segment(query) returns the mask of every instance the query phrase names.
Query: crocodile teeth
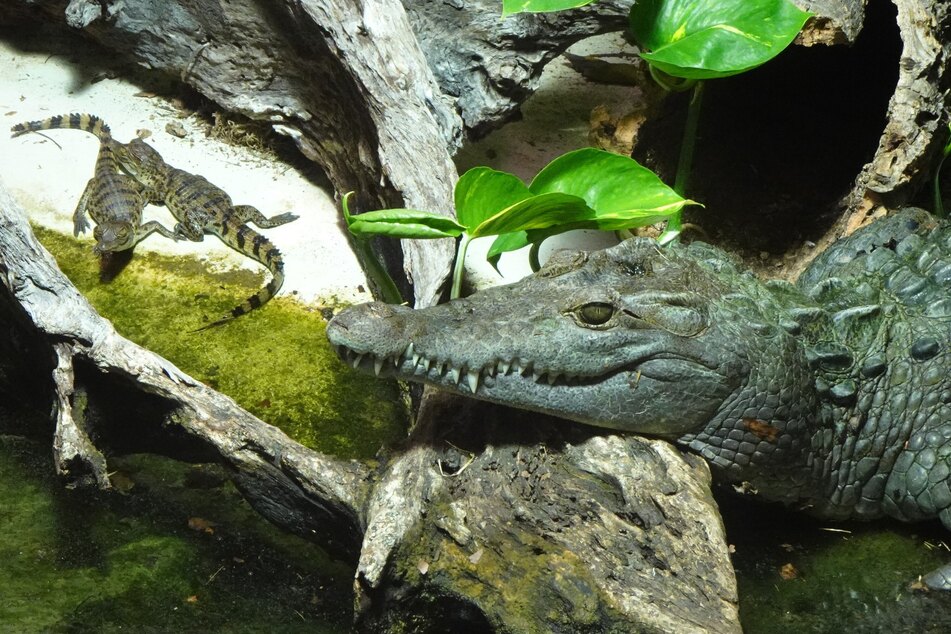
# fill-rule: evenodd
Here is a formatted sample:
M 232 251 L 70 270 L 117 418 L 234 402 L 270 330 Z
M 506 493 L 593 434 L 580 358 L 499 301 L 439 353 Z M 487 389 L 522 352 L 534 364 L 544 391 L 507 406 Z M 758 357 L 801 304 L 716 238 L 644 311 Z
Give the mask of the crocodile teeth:
M 470 370 L 467 374 L 468 384 L 472 393 L 475 394 L 478 388 L 479 383 L 479 379 L 480 373 L 476 370 Z
M 374 359 L 374 371 L 376 376 L 379 376 L 384 362 L 384 359 L 378 357 Z
M 356 369 L 358 368 L 364 356 L 364 354 L 357 354 L 354 358 L 352 362 L 352 366 L 355 370 Z
M 496 367 L 493 365 L 491 365 L 486 368 L 485 372 L 487 376 L 494 376 L 496 372 Z
M 499 373 L 504 375 L 509 373 L 511 366 L 511 361 L 503 360 L 499 362 L 498 369 Z
M 422 357 L 422 367 L 424 371 L 424 372 L 428 372 L 430 365 L 431 362 L 429 358 L 424 357 L 423 359 Z
M 458 384 L 460 377 L 460 369 L 453 367 L 449 371 L 449 378 L 453 384 Z
M 414 344 L 411 342 L 407 347 L 403 355 L 407 359 L 414 359 L 414 364 L 415 366 L 415 361 L 418 357 L 414 351 Z
M 550 372 L 548 375 L 548 381 L 549 385 L 553 385 L 557 379 L 558 378 L 558 374 L 554 372 Z

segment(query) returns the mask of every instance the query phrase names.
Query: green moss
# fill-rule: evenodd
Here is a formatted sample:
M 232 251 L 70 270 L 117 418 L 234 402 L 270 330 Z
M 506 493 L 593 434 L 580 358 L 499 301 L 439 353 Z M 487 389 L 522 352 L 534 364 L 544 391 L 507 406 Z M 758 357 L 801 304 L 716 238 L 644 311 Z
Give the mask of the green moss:
M 507 631 L 532 633 L 545 631 L 613 633 L 627 631 L 625 620 L 609 596 L 605 595 L 591 578 L 588 565 L 574 553 L 556 546 L 528 530 L 519 530 L 508 527 L 504 535 L 484 537 L 493 547 L 482 548 L 476 561 L 472 559 L 472 550 L 453 541 L 419 535 L 408 535 L 401 545 L 403 552 L 394 559 L 398 575 L 406 580 L 406 586 L 422 589 L 419 598 L 420 606 L 413 611 L 426 618 L 445 621 L 462 613 L 476 620 L 473 632 L 501 628 Z M 430 511 L 431 516 L 440 517 L 440 509 L 453 513 L 449 508 L 437 504 Z M 477 605 L 484 615 L 467 609 L 470 603 Z M 407 627 L 405 631 L 429 631 L 420 626 Z M 438 553 L 428 552 L 434 542 L 439 544 Z M 424 573 L 418 567 L 424 563 Z
M 2 434 L 8 416 L 0 410 L 0 576 L 0 630 L 7 632 L 113 632 L 117 631 L 346 632 L 350 618 L 352 565 L 333 561 L 320 548 L 280 532 L 250 510 L 218 466 L 191 466 L 152 456 L 115 457 L 109 465 L 130 491 L 125 495 L 99 495 L 65 490 L 50 469 L 48 440 L 31 440 Z
M 265 306 L 227 324 L 197 333 L 192 331 L 223 315 L 264 284 L 264 277 L 243 271 L 217 275 L 193 258 L 136 253 L 126 267 L 107 284 L 100 281 L 99 264 L 87 243 L 35 226 L 36 235 L 54 255 L 63 271 L 101 314 L 111 320 L 121 334 L 171 360 L 188 374 L 235 399 L 240 405 L 262 419 L 277 426 L 303 445 L 342 457 L 372 457 L 381 446 L 403 436 L 407 419 L 405 406 L 397 384 L 357 373 L 339 361 L 325 338 L 325 323 L 320 313 L 287 298 L 275 298 Z
M 885 521 L 870 523 L 836 523 L 823 522 L 765 504 L 742 503 L 720 499 L 730 541 L 737 547 L 734 558 L 739 590 L 741 623 L 748 634 L 807 632 L 836 634 L 842 632 L 951 632 L 951 598 L 944 593 L 914 591 L 910 585 L 915 579 L 948 561 L 948 551 L 939 545 L 947 542 L 947 533 L 938 523 L 902 524 Z M 786 578 L 781 574 L 785 565 Z

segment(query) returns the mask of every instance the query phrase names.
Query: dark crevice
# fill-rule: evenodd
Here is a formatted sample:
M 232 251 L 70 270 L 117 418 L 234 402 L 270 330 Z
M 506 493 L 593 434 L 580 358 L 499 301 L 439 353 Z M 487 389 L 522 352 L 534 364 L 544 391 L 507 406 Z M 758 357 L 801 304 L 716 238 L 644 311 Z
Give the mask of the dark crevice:
M 157 396 L 146 393 L 130 379 L 113 374 L 105 374 L 87 361 L 76 359 L 74 363 L 76 389 L 82 388 L 88 396 L 83 414 L 86 420 L 85 428 L 93 443 L 101 450 L 109 454 L 152 453 L 191 462 L 213 462 L 219 460 L 219 455 L 212 446 L 201 443 L 199 438 L 187 434 L 182 427 L 170 422 L 174 417 L 177 404 Z
M 685 219 L 701 226 L 715 241 L 748 257 L 763 251 L 778 255 L 822 234 L 836 219 L 841 199 L 853 188 L 855 178 L 874 155 L 886 123 L 888 102 L 897 84 L 901 46 L 894 5 L 884 0 L 872 0 L 868 6 L 865 27 L 853 46 L 792 46 L 766 65 L 742 75 L 706 82 L 694 166 L 688 196 L 706 205 L 689 209 Z M 671 96 L 662 117 L 644 126 L 634 157 L 658 170 L 667 183 L 673 180 L 689 93 Z

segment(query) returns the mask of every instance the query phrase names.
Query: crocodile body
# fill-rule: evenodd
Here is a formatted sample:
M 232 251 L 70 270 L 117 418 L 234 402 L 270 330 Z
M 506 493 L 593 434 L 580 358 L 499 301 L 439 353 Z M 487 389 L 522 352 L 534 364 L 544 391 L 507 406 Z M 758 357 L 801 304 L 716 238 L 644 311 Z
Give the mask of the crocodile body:
M 284 281 L 283 259 L 279 250 L 265 237 L 248 226 L 248 221 L 262 228 L 272 228 L 297 219 L 296 215 L 287 213 L 269 218 L 250 205 L 234 205 L 229 195 L 203 177 L 174 167 L 166 163 L 157 151 L 141 139 L 135 139 L 117 149 L 118 158 L 124 169 L 133 175 L 151 194 L 152 202 L 165 204 L 178 221 L 174 229 L 176 237 L 201 242 L 207 232 L 218 236 L 226 245 L 266 266 L 273 277 L 265 287 L 236 307 L 228 314 L 201 329 L 219 325 L 254 310 L 268 301 L 278 292 Z
M 174 233 L 156 221 L 152 221 L 142 224 L 142 213 L 150 195 L 139 182 L 127 175 L 120 173 L 117 158 L 117 150 L 121 145 L 113 139 L 109 127 L 96 115 L 74 113 L 51 117 L 45 120 L 20 123 L 11 128 L 14 137 L 25 133 L 54 129 L 74 129 L 88 132 L 96 136 L 100 142 L 94 174 L 87 184 L 73 215 L 74 237 L 88 230 L 87 212 L 96 224 L 94 235 L 96 242 L 94 253 L 101 254 L 130 249 L 138 242 L 154 232 L 174 239 Z
M 661 249 L 649 239 L 632 239 L 605 251 L 556 255 L 540 272 L 519 282 L 423 310 L 373 303 L 346 309 L 330 323 L 327 333 L 345 360 L 357 367 L 434 385 L 478 398 L 548 413 L 602 427 L 665 437 L 705 457 L 718 479 L 741 485 L 764 499 L 799 506 L 818 516 L 831 519 L 893 517 L 906 522 L 937 517 L 951 530 L 951 224 L 936 221 L 924 211 L 908 209 L 878 221 L 833 245 L 809 267 L 796 284 L 761 281 L 720 250 L 702 243 Z M 924 578 L 931 587 L 951 588 L 950 564 Z

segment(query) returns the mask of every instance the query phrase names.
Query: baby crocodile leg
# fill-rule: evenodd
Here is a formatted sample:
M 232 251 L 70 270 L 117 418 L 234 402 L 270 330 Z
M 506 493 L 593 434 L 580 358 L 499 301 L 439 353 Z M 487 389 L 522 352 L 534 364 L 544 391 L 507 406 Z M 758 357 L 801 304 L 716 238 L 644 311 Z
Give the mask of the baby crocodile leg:
M 261 228 L 273 228 L 287 223 L 297 219 L 299 216 L 289 212 L 283 213 L 269 218 L 256 208 L 250 205 L 236 205 L 231 208 L 230 214 L 230 218 L 239 224 L 251 223 Z
M 89 222 L 87 218 L 87 204 L 91 194 L 97 185 L 94 177 L 88 181 L 73 214 L 73 234 L 75 238 L 81 234 L 86 232 L 89 228 Z

